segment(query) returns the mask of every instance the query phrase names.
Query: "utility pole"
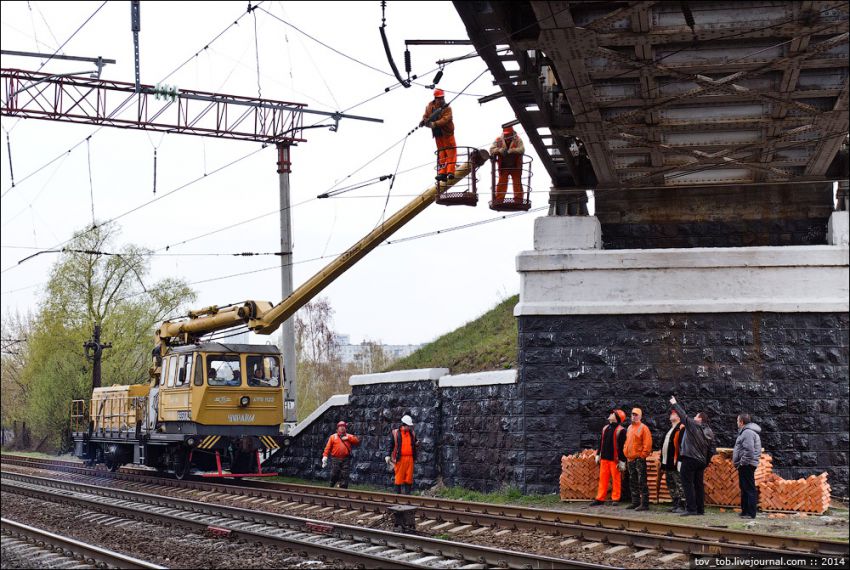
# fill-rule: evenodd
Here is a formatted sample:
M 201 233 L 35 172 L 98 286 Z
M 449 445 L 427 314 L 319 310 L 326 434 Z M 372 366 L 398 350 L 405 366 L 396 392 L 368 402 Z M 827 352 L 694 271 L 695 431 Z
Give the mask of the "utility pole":
M 282 300 L 288 298 L 293 292 L 292 257 L 292 234 L 290 208 L 290 190 L 289 175 L 291 171 L 291 161 L 290 156 L 291 144 L 283 142 L 277 143 L 278 157 L 278 166 L 280 197 L 280 235 Z M 284 433 L 288 433 L 296 425 L 296 360 L 294 318 L 290 317 L 283 324 L 281 328 L 281 343 L 284 373 Z
M 92 385 L 93 389 L 101 387 L 101 365 L 103 349 L 112 348 L 112 343 L 100 343 L 100 324 L 95 323 L 92 339 L 82 344 L 85 350 L 86 359 L 93 362 L 93 370 Z

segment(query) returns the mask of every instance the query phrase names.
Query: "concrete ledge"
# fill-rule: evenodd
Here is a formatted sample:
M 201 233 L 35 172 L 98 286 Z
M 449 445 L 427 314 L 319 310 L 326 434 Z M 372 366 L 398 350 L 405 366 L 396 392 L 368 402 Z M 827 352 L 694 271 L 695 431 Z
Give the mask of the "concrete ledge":
M 847 266 L 850 259 L 848 247 L 824 246 L 790 246 L 772 247 L 761 247 L 719 248 L 690 248 L 631 250 L 570 250 L 528 251 L 519 253 L 516 262 L 518 272 L 539 271 L 560 271 L 593 269 L 614 270 L 699 268 L 754 267 L 837 266 Z
M 479 386 L 501 384 L 514 384 L 517 380 L 517 370 L 513 369 L 512 370 L 494 371 L 443 376 L 439 380 L 439 388 L 452 387 Z
M 547 315 L 686 313 L 756 312 L 846 312 L 850 309 L 850 250 L 847 246 L 787 246 L 779 247 L 707 248 L 642 250 L 559 250 L 522 252 L 516 260 L 521 277 L 520 301 L 514 309 L 514 316 Z
M 317 408 L 306 418 L 300 422 L 290 431 L 288 435 L 293 437 L 302 431 L 325 412 L 328 409 L 332 407 L 347 405 L 349 402 L 349 394 L 339 394 L 332 396 Z
M 428 368 L 424 369 L 416 369 L 373 374 L 357 375 L 350 376 L 349 383 L 350 386 L 375 384 L 382 383 L 404 382 L 425 381 L 431 381 L 438 380 L 443 376 L 447 375 L 450 370 L 446 368 Z

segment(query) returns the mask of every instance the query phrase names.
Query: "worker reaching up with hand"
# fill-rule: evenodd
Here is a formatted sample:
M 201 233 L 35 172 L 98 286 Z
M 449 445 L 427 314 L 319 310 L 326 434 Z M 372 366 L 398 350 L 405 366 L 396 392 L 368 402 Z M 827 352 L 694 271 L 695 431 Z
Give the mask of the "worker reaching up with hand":
M 419 126 L 431 128 L 432 134 L 435 139 L 438 152 L 438 173 L 435 177 L 437 181 L 444 181 L 454 178 L 457 158 L 457 150 L 454 135 L 454 127 L 452 109 L 445 101 L 443 89 L 435 89 L 433 101 L 427 105 Z
M 491 159 L 496 161 L 499 171 L 494 204 L 503 203 L 506 195 L 508 178 L 512 178 L 513 198 L 515 203 L 523 203 L 524 193 L 522 183 L 522 158 L 524 154 L 524 145 L 522 140 L 512 127 L 505 127 L 501 136 L 494 141 L 490 148 Z

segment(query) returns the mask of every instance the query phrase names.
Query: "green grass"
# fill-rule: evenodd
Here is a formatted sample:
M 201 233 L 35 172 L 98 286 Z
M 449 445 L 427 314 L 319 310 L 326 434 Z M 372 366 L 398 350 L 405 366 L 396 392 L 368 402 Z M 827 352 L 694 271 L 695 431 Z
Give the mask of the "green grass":
M 487 493 L 480 492 L 459 487 L 448 487 L 437 491 L 436 496 L 441 498 L 465 501 L 479 502 L 495 504 L 509 504 L 542 508 L 547 508 L 561 504 L 558 494 L 535 494 L 523 495 L 521 491 L 514 487 L 507 487 L 500 490 Z
M 480 317 L 424 346 L 410 355 L 393 363 L 386 371 L 438 367 L 449 368 L 453 374 L 515 368 L 517 357 L 517 323 L 513 313 L 513 308 L 518 302 L 518 295 L 507 299 Z

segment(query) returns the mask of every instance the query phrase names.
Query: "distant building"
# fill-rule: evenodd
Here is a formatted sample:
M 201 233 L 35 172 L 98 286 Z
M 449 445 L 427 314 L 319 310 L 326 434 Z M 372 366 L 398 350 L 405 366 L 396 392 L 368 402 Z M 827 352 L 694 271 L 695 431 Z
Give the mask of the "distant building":
M 337 348 L 341 362 L 345 364 L 352 363 L 361 363 L 370 360 L 370 353 L 371 345 L 365 341 L 359 344 L 351 344 L 350 335 L 344 334 L 336 334 Z M 397 360 L 407 356 L 419 349 L 422 345 L 414 345 L 379 345 L 386 357 L 391 360 Z

